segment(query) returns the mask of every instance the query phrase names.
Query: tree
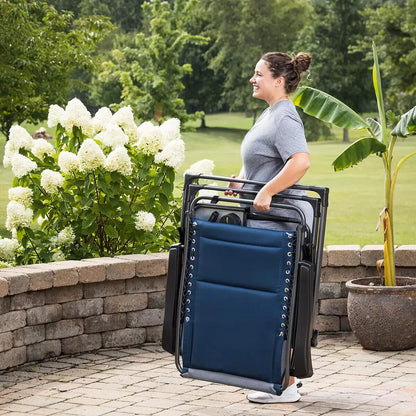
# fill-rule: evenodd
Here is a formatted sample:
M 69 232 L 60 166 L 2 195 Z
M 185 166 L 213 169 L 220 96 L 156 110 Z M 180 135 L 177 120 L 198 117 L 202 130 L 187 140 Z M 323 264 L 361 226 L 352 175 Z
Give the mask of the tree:
M 266 0 L 259 2 L 255 0 L 201 0 L 201 5 L 205 10 L 211 23 L 209 27 L 209 35 L 213 38 L 214 42 L 208 53 L 210 67 L 217 73 L 223 73 L 225 78 L 223 96 L 230 109 L 248 111 L 263 108 L 263 104 L 253 99 L 251 87 L 248 81 L 252 75 L 256 62 L 265 52 L 278 50 L 288 52 L 292 51 L 293 45 L 310 12 L 309 2 L 304 0 L 294 0 L 290 2 L 279 0 Z
M 34 123 L 46 119 L 49 105 L 53 103 L 61 104 L 66 101 L 71 82 L 71 75 L 75 68 L 93 69 L 94 65 L 92 54 L 98 42 L 111 30 L 112 26 L 107 19 L 93 16 L 75 21 L 69 12 L 58 13 L 55 8 L 39 0 L 14 0 L 16 1 L 0 2 L 0 63 L 0 130 L 6 137 L 12 124 L 27 121 Z
M 358 51 L 353 52 L 349 49 L 364 32 L 365 25 L 364 18 L 361 13 L 367 3 L 363 0 L 312 0 L 313 16 L 309 25 L 305 27 L 297 43 L 299 49 L 307 48 L 313 58 L 312 80 L 311 85 L 339 98 L 349 106 L 354 107 L 360 112 L 374 110 L 371 105 L 373 94 L 368 84 L 367 79 L 370 64 L 364 60 L 364 54 Z M 348 130 L 344 128 L 344 141 L 348 141 Z
M 416 99 L 416 68 L 414 64 L 416 57 L 416 1 L 412 0 L 396 2 L 385 2 L 376 8 L 366 8 L 363 14 L 366 28 L 366 36 L 362 39 L 358 40 L 355 49 L 363 53 L 367 53 L 367 58 L 371 60 L 371 42 L 373 41 L 378 45 L 380 60 L 380 66 L 385 76 L 383 80 L 386 88 L 386 97 L 390 106 L 394 111 L 402 113 L 413 105 Z
M 167 1 L 155 0 L 151 3 L 145 2 L 143 6 L 143 31 L 133 36 L 120 37 L 122 48 L 113 50 L 111 61 L 103 63 L 103 71 L 100 75 L 102 80 L 114 82 L 118 80 L 122 87 L 122 100 L 119 105 L 130 105 L 141 120 L 154 119 L 158 124 L 168 117 L 177 117 L 184 123 L 189 117 L 180 94 L 184 88 L 182 81 L 184 75 L 193 71 L 188 63 L 179 64 L 179 59 L 184 46 L 190 43 L 195 44 L 201 44 L 208 41 L 204 36 L 189 34 L 185 29 L 185 21 L 197 4 L 196 0 L 176 0 L 173 7 Z

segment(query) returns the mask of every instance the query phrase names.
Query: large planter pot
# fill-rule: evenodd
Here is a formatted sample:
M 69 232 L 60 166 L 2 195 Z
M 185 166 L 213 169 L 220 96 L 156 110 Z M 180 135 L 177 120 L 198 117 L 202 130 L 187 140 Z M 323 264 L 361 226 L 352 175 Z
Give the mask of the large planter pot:
M 380 286 L 380 277 L 370 277 L 351 280 L 347 282 L 348 296 L 348 317 L 352 329 L 360 343 L 365 349 L 383 351 L 403 350 L 416 347 L 416 278 L 396 278 L 397 286 L 390 287 Z

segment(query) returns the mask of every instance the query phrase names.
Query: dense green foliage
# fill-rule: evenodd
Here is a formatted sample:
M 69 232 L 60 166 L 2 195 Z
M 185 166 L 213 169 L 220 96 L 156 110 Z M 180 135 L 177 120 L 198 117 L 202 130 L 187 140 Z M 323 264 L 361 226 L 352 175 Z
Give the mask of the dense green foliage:
M 0 2 L 0 119 L 0 129 L 6 136 L 13 123 L 20 123 L 24 121 L 37 122 L 46 118 L 49 105 L 53 103 L 61 104 L 66 101 L 71 84 L 78 81 L 72 77 L 75 67 L 91 71 L 94 67 L 93 52 L 98 42 L 108 33 L 112 26 L 108 20 L 102 17 L 90 16 L 76 20 L 67 12 L 58 13 L 54 8 L 39 0 L 20 0 L 14 1 Z

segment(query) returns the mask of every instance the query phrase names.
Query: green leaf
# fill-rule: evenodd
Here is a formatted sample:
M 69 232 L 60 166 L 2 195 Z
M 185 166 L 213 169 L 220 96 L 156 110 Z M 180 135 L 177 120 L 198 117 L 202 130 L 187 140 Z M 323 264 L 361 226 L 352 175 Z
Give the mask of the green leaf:
M 394 136 L 405 137 L 411 134 L 416 134 L 416 106 L 410 110 L 403 115 L 402 115 L 401 119 L 398 123 L 394 128 L 391 133 Z
M 381 143 L 382 141 L 382 131 L 380 123 L 375 120 L 371 118 L 367 118 L 366 120 L 368 124 L 369 124 L 372 131 L 376 137 Z
M 365 129 L 370 127 L 363 118 L 349 107 L 337 99 L 322 91 L 309 87 L 299 87 L 291 97 L 293 103 L 303 109 L 304 112 L 321 120 L 346 129 Z
M 112 238 L 116 238 L 118 237 L 118 233 L 114 227 L 108 224 L 104 226 L 104 230 L 107 235 Z
M 371 154 L 376 153 L 382 153 L 386 151 L 386 146 L 378 140 L 371 137 L 366 137 L 368 138 L 363 138 L 356 141 L 349 146 L 336 158 L 332 164 L 335 171 L 339 171 L 345 169 L 349 167 L 357 164 Z

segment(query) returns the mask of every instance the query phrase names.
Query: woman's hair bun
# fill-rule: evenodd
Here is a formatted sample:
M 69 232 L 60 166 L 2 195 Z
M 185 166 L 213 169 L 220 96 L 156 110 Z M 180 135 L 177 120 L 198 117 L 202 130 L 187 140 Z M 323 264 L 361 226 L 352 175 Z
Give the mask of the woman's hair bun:
M 293 59 L 292 61 L 294 69 L 298 74 L 300 74 L 308 70 L 310 66 L 312 59 L 310 54 L 303 52 L 299 52 Z

